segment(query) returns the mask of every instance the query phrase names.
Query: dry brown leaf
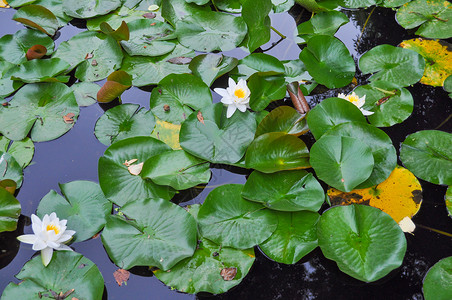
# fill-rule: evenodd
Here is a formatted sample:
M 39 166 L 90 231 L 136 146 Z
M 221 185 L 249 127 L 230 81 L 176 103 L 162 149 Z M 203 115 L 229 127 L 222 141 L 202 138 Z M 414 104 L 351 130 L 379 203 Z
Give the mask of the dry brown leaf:
M 416 227 L 413 221 L 407 216 L 408 217 L 404 217 L 398 224 L 402 230 L 403 232 L 412 233 L 415 229 Z
M 119 286 L 122 286 L 123 282 L 126 286 L 127 284 L 127 282 L 130 276 L 130 272 L 126 270 L 122 269 L 117 269 L 113 274 L 114 277 Z
M 234 279 L 237 273 L 237 268 L 232 267 L 230 268 L 226 268 L 222 269 L 220 274 L 225 281 L 230 281 Z
M 98 64 L 96 60 L 94 59 L 93 58 L 91 65 L 93 66 L 97 66 Z
M 91 53 L 87 53 L 85 57 L 85 59 L 89 59 L 93 57 L 94 55 Z
M 74 119 L 72 118 L 76 115 L 73 113 L 70 113 L 66 114 L 64 117 L 63 115 L 63 119 L 66 124 L 70 124 L 74 123 Z
M 199 121 L 200 122 L 203 124 L 205 124 L 204 121 L 203 115 L 202 115 L 201 111 L 198 111 L 197 116 L 197 118 Z
M 189 64 L 191 62 L 192 58 L 186 57 L 173 57 L 175 58 L 168 59 L 167 62 L 169 62 L 173 64 L 182 65 Z
M 156 16 L 156 14 L 151 12 L 149 13 L 147 13 L 143 14 L 143 17 L 149 19 L 154 19 Z
M 132 165 L 128 166 L 128 169 L 129 173 L 136 176 L 140 174 L 142 170 L 144 162 L 141 162 L 141 163 L 134 165 Z
M 132 160 L 127 160 L 122 164 L 128 167 L 137 161 L 139 160 L 137 159 L 130 159 Z

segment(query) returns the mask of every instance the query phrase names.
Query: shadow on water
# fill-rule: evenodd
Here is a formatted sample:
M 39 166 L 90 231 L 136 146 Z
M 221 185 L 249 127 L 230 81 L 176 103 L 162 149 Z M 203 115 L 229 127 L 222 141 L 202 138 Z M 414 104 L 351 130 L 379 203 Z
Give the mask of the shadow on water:
M 426 272 L 434 263 L 452 253 L 450 238 L 418 227 L 414 236 L 407 234 L 408 250 L 402 266 L 378 282 L 367 284 L 354 279 L 339 271 L 335 263 L 326 259 L 318 248 L 295 265 L 286 265 L 273 262 L 267 258 L 256 248 L 256 260 L 249 274 L 240 285 L 223 295 L 188 295 L 173 291 L 154 277 L 147 267 L 133 268 L 126 286 L 118 286 L 113 277 L 114 271 L 118 269 L 107 256 L 99 237 L 72 245 L 74 249 L 96 263 L 104 277 L 106 289 L 104 299 L 298 299 L 422 299 L 422 281 Z M 93 133 L 95 122 L 111 105 L 95 105 L 82 109 L 77 123 L 72 130 L 57 140 L 35 144 L 36 150 L 32 165 L 24 170 L 24 183 L 17 196 L 22 206 L 22 214 L 28 216 L 35 211 L 40 199 L 52 189 L 59 191 L 58 184 L 76 180 L 89 180 L 97 182 L 97 161 L 107 148 L 97 141 Z M 377 8 L 372 14 L 361 37 L 361 31 L 371 10 L 343 10 L 352 20 L 335 35 L 344 42 L 356 60 L 366 51 L 377 45 L 385 43 L 396 46 L 401 40 L 415 37 L 396 23 L 393 10 Z M 425 129 L 434 129 L 451 114 L 450 100 L 442 89 L 417 84 L 409 89 L 415 100 L 414 114 L 404 122 L 383 130 L 389 134 L 397 150 L 400 144 L 408 134 Z M 0 234 L 0 292 L 10 281 L 19 282 L 13 277 L 22 267 L 34 254 L 30 245 L 19 244 L 14 237 L 23 233 L 26 218 L 21 216 L 17 232 Z M 280 59 L 297 59 L 301 49 L 292 41 L 296 24 L 309 18 L 310 13 L 296 6 L 287 14 L 272 15 L 272 25 L 288 37 L 271 48 L 280 38 L 272 31 L 272 40 L 261 48 L 270 50 L 266 52 Z M 444 195 L 446 188 L 421 181 L 424 191 L 424 198 L 421 211 L 414 218 L 413 222 L 452 233 L 452 225 L 444 207 Z M 180 192 L 174 201 L 184 206 L 202 202 L 213 188 L 228 183 L 245 183 L 249 171 L 222 165 L 212 165 L 212 176 L 209 184 Z M 133 88 L 122 94 L 123 103 L 137 103 L 149 109 L 149 88 Z M 11 20 L 14 10 L 0 9 L 0 35 L 13 33 L 24 27 Z M 84 30 L 84 22 L 74 22 L 61 29 L 57 44 Z M 312 106 L 324 99 L 336 95 L 337 91 L 307 97 Z M 226 53 L 240 58 L 247 55 L 239 50 Z M 365 83 L 366 77 L 358 74 L 359 84 Z M 225 78 L 220 78 L 215 84 L 225 86 Z M 450 121 L 440 129 L 450 131 L 451 125 Z M 31 233 L 29 222 L 25 225 L 25 233 Z M 314 141 L 308 137 L 303 137 L 308 144 Z M 218 95 L 213 98 L 218 101 Z

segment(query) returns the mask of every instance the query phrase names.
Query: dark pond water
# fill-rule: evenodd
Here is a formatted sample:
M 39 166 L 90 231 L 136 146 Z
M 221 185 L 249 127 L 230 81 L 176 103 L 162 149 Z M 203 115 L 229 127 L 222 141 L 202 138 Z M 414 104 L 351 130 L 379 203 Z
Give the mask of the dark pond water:
M 428 227 L 452 233 L 452 220 L 447 217 L 444 201 L 445 187 L 421 181 L 424 198 L 420 212 L 412 219 L 418 226 L 414 235 L 407 234 L 408 248 L 403 265 L 378 282 L 367 284 L 356 280 L 339 271 L 335 263 L 326 259 L 318 249 L 293 266 L 271 262 L 256 248 L 256 260 L 250 272 L 240 285 L 226 293 L 212 298 L 227 299 L 422 299 L 422 281 L 428 269 L 439 260 L 452 254 L 452 238 L 424 228 Z M 97 182 L 97 161 L 107 147 L 97 141 L 93 133 L 95 123 L 105 110 L 97 104 L 81 109 L 80 117 L 72 130 L 57 140 L 35 144 L 36 150 L 32 165 L 24 169 L 24 183 L 17 196 L 22 206 L 22 215 L 17 232 L 0 234 L 0 294 L 10 281 L 19 282 L 13 277 L 34 254 L 29 245 L 20 244 L 15 238 L 19 234 L 31 232 L 28 216 L 35 211 L 40 199 L 52 189 L 59 191 L 58 184 L 76 180 L 91 180 Z M 189 295 L 172 291 L 158 280 L 145 268 L 134 268 L 126 286 L 118 287 L 112 275 L 117 268 L 109 259 L 99 238 L 72 245 L 74 249 L 96 263 L 103 275 L 105 282 L 105 299 L 204 299 L 210 295 Z M 344 11 L 353 21 L 340 29 L 336 36 L 342 40 L 356 59 L 366 51 L 377 45 L 387 43 L 395 46 L 404 39 L 413 38 L 413 34 L 400 27 L 396 22 L 393 10 L 377 8 L 373 13 L 359 42 L 360 32 L 371 10 Z M 407 135 L 420 130 L 437 128 L 451 113 L 451 101 L 443 90 L 417 84 L 409 89 L 413 95 L 415 102 L 413 115 L 403 123 L 384 130 L 389 134 L 397 150 Z M 272 15 L 272 24 L 288 38 L 266 52 L 281 59 L 297 59 L 300 49 L 293 41 L 293 33 L 296 26 L 295 20 L 305 20 L 310 14 L 294 8 L 289 14 Z M 246 178 L 243 170 L 214 165 L 212 179 L 203 191 L 191 191 L 180 196 L 180 200 L 190 200 L 182 203 L 201 203 L 214 186 L 227 183 L 244 183 Z M 24 27 L 11 20 L 14 10 L 0 9 L 0 36 L 13 33 Z M 124 92 L 123 103 L 137 103 L 149 107 L 150 92 L 135 88 Z M 71 25 L 60 30 L 61 36 L 56 40 L 57 44 L 82 30 Z M 307 98 L 312 106 L 328 96 L 336 95 L 338 90 Z M 452 120 L 442 125 L 439 129 L 450 132 L 452 128 Z M 238 50 L 226 53 L 241 58 L 247 54 Z M 272 33 L 272 41 L 261 48 L 268 49 L 279 37 Z M 218 81 L 224 86 L 225 82 L 223 78 Z M 365 80 L 362 76 L 357 76 L 360 81 Z M 304 138 L 309 144 L 309 137 Z

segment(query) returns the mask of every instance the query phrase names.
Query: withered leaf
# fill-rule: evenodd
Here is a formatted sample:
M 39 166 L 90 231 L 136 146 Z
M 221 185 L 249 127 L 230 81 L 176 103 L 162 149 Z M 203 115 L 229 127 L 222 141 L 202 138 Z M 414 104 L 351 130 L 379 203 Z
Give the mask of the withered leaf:
M 67 124 L 72 124 L 74 121 L 73 117 L 76 115 L 73 113 L 69 113 L 64 116 L 63 117 L 64 122 Z
M 232 267 L 230 268 L 224 268 L 222 269 L 220 274 L 225 281 L 230 281 L 234 279 L 237 273 L 237 268 Z
M 198 121 L 202 123 L 203 125 L 204 123 L 205 125 L 203 116 L 201 112 L 202 111 L 198 111 L 197 116 Z
M 143 17 L 148 19 L 152 19 L 156 17 L 156 14 L 152 12 L 148 13 L 143 14 Z
M 34 45 L 27 50 L 26 56 L 27 60 L 39 59 L 43 57 L 47 53 L 47 49 L 45 46 L 41 45 Z
M 94 58 L 91 64 L 93 66 L 97 66 L 98 64 L 96 60 Z
M 172 58 L 166 61 L 174 64 L 180 65 L 189 64 L 191 62 L 192 58 L 186 57 L 180 56 L 182 57 L 178 57 Z
M 130 276 L 130 272 L 126 270 L 122 269 L 117 269 L 113 274 L 114 277 L 116 281 L 119 286 L 122 286 L 123 282 L 126 286 L 128 280 Z
M 130 159 L 132 160 L 127 160 L 122 164 L 128 167 L 137 161 L 139 159 Z
M 129 173 L 136 176 L 140 174 L 142 170 L 144 162 L 141 162 L 141 163 L 134 165 L 130 165 L 128 168 Z
M 85 57 L 85 59 L 89 59 L 93 57 L 93 54 L 91 53 L 87 53 Z

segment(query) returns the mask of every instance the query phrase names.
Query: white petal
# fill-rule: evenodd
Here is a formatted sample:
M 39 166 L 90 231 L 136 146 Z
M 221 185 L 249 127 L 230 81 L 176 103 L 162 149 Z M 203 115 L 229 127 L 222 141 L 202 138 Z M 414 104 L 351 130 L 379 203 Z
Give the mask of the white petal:
M 415 229 L 416 227 L 413 221 L 409 217 L 405 217 L 398 223 L 403 232 L 405 232 L 412 233 Z
M 233 115 L 237 108 L 237 107 L 233 105 L 229 105 L 227 109 L 227 118 L 229 118 Z
M 17 237 L 18 240 L 24 243 L 30 244 L 34 244 L 37 238 L 36 235 L 32 234 L 28 234 L 24 235 L 21 235 Z
M 47 243 L 44 241 L 40 239 L 36 239 L 35 243 L 33 245 L 32 249 L 36 251 L 42 250 L 43 249 L 47 247 Z
M 47 241 L 48 248 L 49 247 L 50 247 L 54 249 L 56 249 L 60 247 L 60 243 L 52 241 Z
M 216 93 L 223 97 L 229 96 L 229 94 L 226 89 L 222 88 L 215 88 L 214 91 Z
M 45 248 L 46 249 L 41 250 L 41 256 L 43 265 L 46 266 L 49 264 L 52 258 L 53 253 L 53 249 L 49 247 Z
M 72 235 L 66 234 L 63 235 L 59 238 L 57 242 L 59 243 L 63 243 L 71 239 L 72 237 Z
M 69 247 L 69 246 L 62 244 L 57 248 L 54 249 L 56 250 L 71 251 L 72 251 L 74 250 Z
M 66 226 L 67 222 L 67 220 L 65 219 L 61 220 L 59 223 L 60 227 Z
M 57 213 L 53 212 L 49 215 L 50 221 L 54 221 L 54 220 L 58 219 L 56 214 Z
M 346 95 L 343 93 L 339 93 L 337 97 L 339 98 L 346 99 Z
M 64 233 L 64 235 L 70 235 L 71 236 L 75 234 L 77 232 L 73 230 L 66 230 Z
M 364 116 L 366 116 L 374 114 L 374 112 L 369 111 L 362 109 L 360 109 Z
M 231 78 L 230 77 L 228 81 L 229 89 L 230 87 L 233 91 L 236 87 L 236 84 L 234 80 Z
M 237 104 L 236 106 L 241 112 L 245 112 L 247 107 L 245 106 L 247 105 L 241 104 Z
M 221 101 L 223 103 L 228 105 L 233 104 L 233 102 L 232 98 L 228 95 L 228 96 L 222 98 Z
M 34 214 L 31 215 L 32 225 L 32 229 L 35 234 L 36 234 L 42 230 L 42 223 L 39 217 L 38 217 Z
M 49 215 L 45 214 L 42 220 L 42 230 L 45 230 L 45 228 L 50 222 L 50 220 Z

